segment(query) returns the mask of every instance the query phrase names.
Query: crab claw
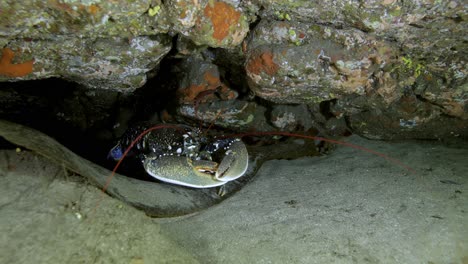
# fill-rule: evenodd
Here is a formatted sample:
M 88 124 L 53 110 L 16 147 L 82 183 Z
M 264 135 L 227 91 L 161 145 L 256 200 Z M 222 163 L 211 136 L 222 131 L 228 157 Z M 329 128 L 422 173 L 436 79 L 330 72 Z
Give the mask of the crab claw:
M 248 166 L 248 152 L 246 146 L 241 140 L 237 140 L 232 142 L 228 149 L 225 153 L 215 173 L 214 177 L 218 180 L 224 182 L 228 182 L 236 179 L 244 175 L 247 170 Z
M 193 161 L 189 158 L 182 156 L 163 156 L 161 157 L 149 157 L 143 160 L 143 165 L 147 173 L 159 180 L 170 183 L 195 188 L 207 188 L 219 186 L 224 184 L 227 182 L 218 180 L 214 176 L 218 167 L 218 163 L 206 160 L 198 160 Z

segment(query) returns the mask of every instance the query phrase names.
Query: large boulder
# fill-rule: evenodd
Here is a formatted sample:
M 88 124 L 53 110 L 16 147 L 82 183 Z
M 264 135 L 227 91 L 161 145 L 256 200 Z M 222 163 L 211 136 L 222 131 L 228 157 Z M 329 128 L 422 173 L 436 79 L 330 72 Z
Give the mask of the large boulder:
M 172 36 L 182 34 L 198 45 L 227 48 L 239 45 L 247 34 L 249 25 L 247 16 L 237 7 L 228 2 L 218 1 L 155 1 L 93 1 L 87 4 L 80 1 L 43 1 L 21 0 L 16 2 L 2 1 L 0 5 L 0 44 L 3 48 L 0 69 L 0 81 L 32 80 L 53 77 L 59 77 L 77 82 L 88 87 L 131 91 L 144 85 L 149 77 L 153 77 L 162 58 L 168 53 L 172 46 Z

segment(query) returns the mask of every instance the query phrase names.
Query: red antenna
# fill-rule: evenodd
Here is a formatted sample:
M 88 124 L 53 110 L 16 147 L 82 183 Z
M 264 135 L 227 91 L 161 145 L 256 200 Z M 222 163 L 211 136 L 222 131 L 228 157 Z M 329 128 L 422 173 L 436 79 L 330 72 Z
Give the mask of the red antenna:
M 114 176 L 121 163 L 122 163 L 124 159 L 134 146 L 136 144 L 141 140 L 144 136 L 152 131 L 165 128 L 173 128 L 183 130 L 183 129 L 180 125 L 168 124 L 160 124 L 153 126 L 145 130 L 136 137 L 127 148 L 122 155 L 122 156 L 114 167 L 113 171 L 112 172 L 107 178 L 104 185 L 103 184 L 101 195 L 98 201 L 90 214 L 94 214 L 100 203 L 104 197 L 104 195 Z

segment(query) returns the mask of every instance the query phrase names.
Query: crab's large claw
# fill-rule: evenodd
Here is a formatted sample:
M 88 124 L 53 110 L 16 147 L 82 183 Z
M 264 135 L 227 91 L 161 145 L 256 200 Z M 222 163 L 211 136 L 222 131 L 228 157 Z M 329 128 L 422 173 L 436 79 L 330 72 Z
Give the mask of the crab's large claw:
M 226 182 L 234 180 L 244 175 L 247 170 L 248 166 L 248 152 L 246 147 L 244 143 L 240 140 L 236 140 L 231 144 L 226 152 L 218 167 L 215 174 L 215 178 L 220 181 Z
M 149 157 L 143 160 L 144 167 L 147 173 L 156 178 L 162 181 L 174 184 L 196 188 L 207 188 L 219 186 L 224 184 L 227 182 L 217 180 L 214 175 L 218 167 L 218 163 L 212 161 L 204 160 L 193 161 L 189 158 L 182 156 L 165 156 L 161 157 Z

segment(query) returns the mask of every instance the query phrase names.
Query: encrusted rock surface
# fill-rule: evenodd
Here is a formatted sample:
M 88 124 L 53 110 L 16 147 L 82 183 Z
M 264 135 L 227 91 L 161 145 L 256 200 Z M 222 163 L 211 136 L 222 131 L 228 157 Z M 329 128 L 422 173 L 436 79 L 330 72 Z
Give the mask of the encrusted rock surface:
M 165 63 L 165 67 L 180 68 L 167 78 L 173 79 L 153 88 L 177 90 L 169 100 L 172 104 L 166 112 L 178 120 L 195 120 L 237 130 L 306 130 L 312 127 L 331 135 L 339 135 L 349 131 L 376 139 L 468 137 L 467 30 L 467 4 L 463 1 L 414 0 L 410 1 L 336 1 L 236 0 L 100 1 L 45 1 L 22 0 L 0 2 L 0 44 L 3 49 L 0 61 L 0 82 L 60 77 L 93 88 L 131 91 L 144 85 L 148 79 L 156 75 L 161 61 L 165 59 L 174 63 Z
M 249 39 L 246 71 L 250 86 L 260 97 L 279 103 L 298 103 L 312 105 L 323 102 L 332 105 L 325 114 L 328 120 L 345 118 L 353 131 L 372 138 L 386 139 L 405 138 L 436 138 L 466 136 L 468 127 L 468 90 L 466 74 L 467 40 L 459 34 L 466 35 L 466 4 L 459 1 L 414 1 L 402 3 L 395 1 L 368 1 L 364 2 L 326 1 L 319 4 L 312 1 L 276 1 L 264 11 L 276 19 L 270 20 L 263 19 L 253 30 L 253 36 Z M 265 5 L 274 1 L 260 1 Z
M 80 83 L 88 87 L 107 89 L 130 90 L 143 86 L 149 77 L 153 76 L 158 64 L 171 48 L 171 36 L 179 33 L 186 36 L 198 45 L 208 45 L 214 47 L 233 47 L 240 44 L 249 30 L 247 17 L 237 8 L 228 2 L 214 1 L 168 1 L 164 4 L 160 1 L 93 1 L 89 2 L 75 1 L 43 1 L 21 0 L 19 1 L 1 1 L 0 6 L 0 46 L 4 47 L 0 69 L 0 81 L 40 79 L 52 77 L 60 77 Z
M 163 35 L 153 37 L 143 36 L 134 37 L 130 39 L 121 37 L 90 39 L 71 38 L 64 36 L 58 36 L 53 40 L 32 40 L 27 42 L 16 40 L 10 41 L 8 46 L 12 48 L 15 55 L 14 59 L 22 62 L 16 63 L 11 62 L 5 69 L 10 70 L 18 65 L 24 65 L 32 60 L 34 65 L 27 70 L 23 69 L 13 70 L 14 76 L 0 72 L 0 80 L 23 79 L 38 79 L 54 77 L 59 77 L 76 82 L 92 88 L 122 90 L 140 87 L 146 83 L 147 79 L 158 65 L 161 60 L 170 50 L 170 37 Z M 4 53 L 8 48 L 4 48 Z
M 342 97 L 349 94 L 364 95 L 366 87 L 371 80 L 370 78 L 384 67 L 386 62 L 390 61 L 395 54 L 394 49 L 391 45 L 386 45 L 356 29 L 339 30 L 329 27 L 317 25 L 311 28 L 311 24 L 270 21 L 258 25 L 249 44 L 250 51 L 246 64 L 246 71 L 253 91 L 260 97 L 279 103 L 302 103 L 311 104 Z M 391 77 L 384 76 L 381 81 L 385 81 Z
M 232 100 L 238 98 L 238 93 L 234 90 L 230 88 L 220 80 L 220 74 L 218 66 L 210 62 L 199 59 L 196 57 L 187 58 L 184 69 L 185 74 L 180 81 L 177 96 L 180 104 L 190 104 L 196 106 L 201 103 L 204 103 L 216 101 L 218 98 L 222 100 Z

